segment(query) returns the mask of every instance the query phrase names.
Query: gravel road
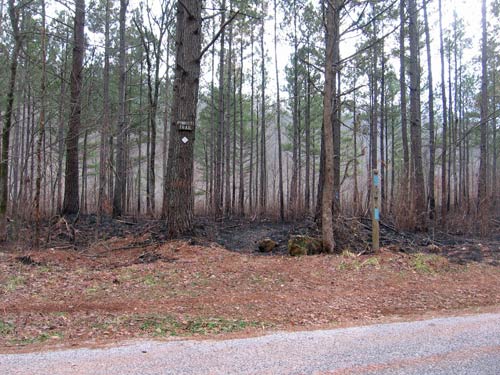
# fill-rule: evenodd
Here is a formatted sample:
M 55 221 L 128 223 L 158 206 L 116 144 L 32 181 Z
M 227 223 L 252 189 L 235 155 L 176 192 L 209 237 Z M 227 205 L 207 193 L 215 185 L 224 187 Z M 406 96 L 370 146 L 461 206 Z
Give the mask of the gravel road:
M 483 314 L 474 316 L 441 318 L 414 322 L 385 324 L 341 329 L 290 333 L 282 332 L 261 337 L 220 341 L 176 341 L 168 342 L 140 341 L 103 349 L 77 349 L 36 353 L 0 355 L 0 373 L 5 375 L 30 374 L 42 375 L 75 374 L 123 375 L 182 374 L 346 374 L 461 374 L 465 375 L 500 374 L 500 314 Z

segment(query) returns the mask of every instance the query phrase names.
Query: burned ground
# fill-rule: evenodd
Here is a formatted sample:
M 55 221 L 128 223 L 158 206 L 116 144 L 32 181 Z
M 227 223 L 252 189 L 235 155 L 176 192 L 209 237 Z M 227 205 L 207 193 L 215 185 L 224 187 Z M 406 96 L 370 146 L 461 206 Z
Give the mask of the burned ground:
M 237 220 L 216 222 L 200 218 L 191 236 L 175 241 L 166 241 L 163 221 L 125 219 L 105 222 L 97 232 L 93 217 L 82 217 L 74 225 L 62 222 L 51 228 L 51 242 L 44 241 L 42 250 L 30 248 L 31 239 L 20 230 L 18 238 L 0 250 L 0 345 L 3 351 L 24 348 L 32 349 L 56 345 L 85 345 L 141 337 L 209 337 L 231 335 L 251 335 L 278 329 L 308 329 L 417 318 L 432 315 L 497 310 L 500 303 L 499 241 L 493 237 L 482 240 L 438 233 L 433 235 L 404 233 L 388 225 L 383 226 L 381 253 L 372 255 L 369 250 L 369 222 L 348 220 L 337 223 L 338 244 L 342 254 L 289 257 L 286 252 L 286 241 L 291 234 L 316 234 L 314 222 L 279 223 L 268 221 Z M 279 246 L 265 257 L 257 251 L 257 241 L 265 237 L 273 238 Z

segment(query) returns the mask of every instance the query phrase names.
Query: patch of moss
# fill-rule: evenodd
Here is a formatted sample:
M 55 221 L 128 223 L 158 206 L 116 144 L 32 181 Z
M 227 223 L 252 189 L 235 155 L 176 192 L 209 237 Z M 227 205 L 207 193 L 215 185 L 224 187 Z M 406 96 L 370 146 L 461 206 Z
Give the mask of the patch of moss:
M 318 239 L 312 237 L 306 236 L 296 235 L 298 236 L 293 236 L 289 239 L 288 244 L 288 250 L 290 255 L 293 256 L 312 255 L 321 253 L 323 250 L 322 242 Z

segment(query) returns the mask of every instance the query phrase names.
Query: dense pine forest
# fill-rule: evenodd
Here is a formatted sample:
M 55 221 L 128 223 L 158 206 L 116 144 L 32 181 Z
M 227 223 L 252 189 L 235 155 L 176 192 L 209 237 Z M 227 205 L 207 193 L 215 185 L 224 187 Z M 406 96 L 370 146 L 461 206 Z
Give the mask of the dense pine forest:
M 497 39 L 500 5 L 497 0 L 456 2 L 449 0 L 328 0 L 317 2 L 305 0 L 169 0 L 159 1 L 97 0 L 0 0 L 0 62 L 4 67 L 0 76 L 0 127 L 2 136 L 0 168 L 0 238 L 15 238 L 18 223 L 34 224 L 36 242 L 40 227 L 53 218 L 95 215 L 98 225 L 104 218 L 145 217 L 166 220 L 170 237 L 180 235 L 192 227 L 195 214 L 221 220 L 240 217 L 294 221 L 313 216 L 321 224 L 324 249 L 335 250 L 333 223 L 341 218 L 371 218 L 397 229 L 489 235 L 499 224 L 499 96 L 498 91 L 500 54 Z
M 284 373 L 429 373 L 492 373 L 498 368 L 500 285 L 499 66 L 500 0 L 0 0 L 0 207 L 0 373 Z M 261 345 L 258 337 L 278 331 L 284 339 L 292 331 L 300 338 L 283 346 L 274 338 Z M 242 360 L 249 369 L 224 366 L 217 351 L 228 355 L 230 364 Z M 354 347 L 351 352 L 338 342 L 343 336 Z M 84 347 L 63 357 L 65 348 Z M 265 355 L 271 355 L 273 367 L 265 367 Z M 306 330 L 332 341 L 317 340 Z M 299 367 L 309 361 L 317 367 Z

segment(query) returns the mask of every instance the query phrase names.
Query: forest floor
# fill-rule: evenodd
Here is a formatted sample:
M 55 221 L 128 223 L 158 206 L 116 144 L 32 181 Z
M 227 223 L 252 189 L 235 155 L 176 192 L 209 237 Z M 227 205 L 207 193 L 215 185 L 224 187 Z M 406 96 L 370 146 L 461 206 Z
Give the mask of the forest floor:
M 31 228 L 16 228 L 14 241 L 0 248 L 0 352 L 34 350 L 65 346 L 89 346 L 137 338 L 171 339 L 177 337 L 215 338 L 256 335 L 275 330 L 313 329 L 427 318 L 431 316 L 494 311 L 500 311 L 500 232 L 483 240 L 436 232 L 432 235 L 400 232 L 388 225 L 382 225 L 382 249 L 378 255 L 369 252 L 369 223 L 345 220 L 336 227 L 340 255 L 287 256 L 286 244 L 290 234 L 314 234 L 317 230 L 311 220 L 285 224 L 268 221 L 235 220 L 218 222 L 200 218 L 191 237 L 174 241 L 165 241 L 163 221 L 126 219 L 104 221 L 96 234 L 95 217 L 82 217 L 75 225 L 59 220 L 43 230 L 41 249 L 29 248 Z M 267 236 L 278 242 L 278 247 L 270 253 L 262 254 L 257 251 L 257 242 Z

